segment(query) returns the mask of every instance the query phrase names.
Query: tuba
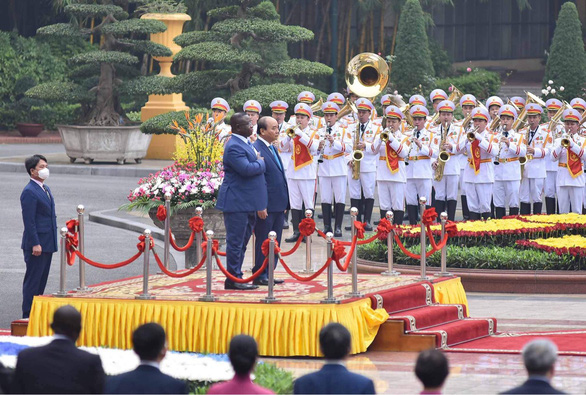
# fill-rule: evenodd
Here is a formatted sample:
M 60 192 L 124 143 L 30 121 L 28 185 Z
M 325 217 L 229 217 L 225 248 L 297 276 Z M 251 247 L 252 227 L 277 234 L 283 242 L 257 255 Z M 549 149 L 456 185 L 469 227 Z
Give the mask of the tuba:
M 322 108 L 323 102 L 323 98 L 319 97 L 321 98 L 315 103 L 310 106 L 311 109 L 313 113 L 320 111 Z
M 387 86 L 389 79 L 389 68 L 387 62 L 381 57 L 373 53 L 364 52 L 357 55 L 350 60 L 346 67 L 345 80 L 349 90 L 361 97 L 372 98 L 380 94 Z M 359 130 L 355 130 L 354 142 L 352 156 L 352 178 L 357 181 L 360 177 L 360 161 L 364 158 L 364 153 L 357 148 L 360 141 L 360 134 Z M 353 112 L 357 112 L 354 103 L 349 103 L 348 106 Z M 341 118 L 342 109 L 338 115 Z

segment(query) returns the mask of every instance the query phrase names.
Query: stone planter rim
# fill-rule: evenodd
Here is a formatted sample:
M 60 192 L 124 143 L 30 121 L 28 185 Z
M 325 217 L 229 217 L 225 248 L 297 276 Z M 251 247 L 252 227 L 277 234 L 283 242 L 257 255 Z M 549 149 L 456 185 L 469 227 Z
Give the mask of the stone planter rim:
M 147 19 L 162 20 L 160 21 L 167 20 L 173 20 L 188 21 L 192 19 L 188 14 L 184 13 L 148 13 L 141 16 L 141 19 Z

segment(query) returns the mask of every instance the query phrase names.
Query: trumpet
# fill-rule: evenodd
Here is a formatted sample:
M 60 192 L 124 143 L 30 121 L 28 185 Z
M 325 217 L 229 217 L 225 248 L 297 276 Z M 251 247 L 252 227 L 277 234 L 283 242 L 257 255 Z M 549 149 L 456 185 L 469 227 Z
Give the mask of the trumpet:
M 380 138 L 382 142 L 386 143 L 389 139 L 390 135 L 387 128 L 380 133 Z
M 563 134 L 565 135 L 562 135 L 561 143 L 562 147 L 567 148 L 569 148 L 571 144 L 571 142 L 570 135 L 569 135 L 566 133 Z
M 285 132 L 288 137 L 292 138 L 292 139 L 296 137 L 296 129 L 299 127 L 295 126 L 297 127 L 288 128 Z
M 477 133 L 479 128 L 477 127 L 474 128 L 474 129 L 468 132 L 467 133 L 467 138 L 471 143 L 475 141 L 476 139 L 476 133 Z

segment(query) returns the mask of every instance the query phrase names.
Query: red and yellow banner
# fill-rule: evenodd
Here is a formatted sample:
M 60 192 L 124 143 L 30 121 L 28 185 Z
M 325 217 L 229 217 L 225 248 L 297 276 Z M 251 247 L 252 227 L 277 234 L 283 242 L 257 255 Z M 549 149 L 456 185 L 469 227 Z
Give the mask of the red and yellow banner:
M 313 156 L 311 155 L 307 146 L 300 142 L 300 136 L 296 136 L 294 139 L 294 146 L 293 155 L 294 169 L 297 170 L 306 166 L 313 162 Z
M 398 173 L 399 169 L 399 158 L 397 153 L 391 146 L 390 142 L 388 140 L 386 143 L 386 152 L 387 154 L 386 159 L 387 165 L 392 174 Z

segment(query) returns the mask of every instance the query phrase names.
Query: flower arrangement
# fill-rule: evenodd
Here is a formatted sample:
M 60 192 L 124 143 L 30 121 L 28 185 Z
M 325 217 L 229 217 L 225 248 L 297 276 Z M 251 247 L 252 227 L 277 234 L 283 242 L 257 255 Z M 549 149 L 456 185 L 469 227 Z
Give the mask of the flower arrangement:
M 223 146 L 214 129 L 219 119 L 212 119 L 207 115 L 199 114 L 191 116 L 189 112 L 184 112 L 188 127 L 181 126 L 175 119 L 171 126 L 183 140 L 183 144 L 178 146 L 174 154 L 175 163 L 154 174 L 139 180 L 138 187 L 130 191 L 128 198 L 129 202 L 119 209 L 130 211 L 135 210 L 147 213 L 161 205 L 164 201 L 165 193 L 169 192 L 172 196 L 171 201 L 171 213 L 184 209 L 199 207 L 206 209 L 215 207 L 220 186 L 224 176 L 222 160 Z
M 569 254 L 575 257 L 586 257 L 586 238 L 580 235 L 566 235 L 560 238 L 535 239 L 533 240 L 519 240 L 516 244 L 523 247 L 532 248 L 549 252 L 553 252 L 558 255 Z

